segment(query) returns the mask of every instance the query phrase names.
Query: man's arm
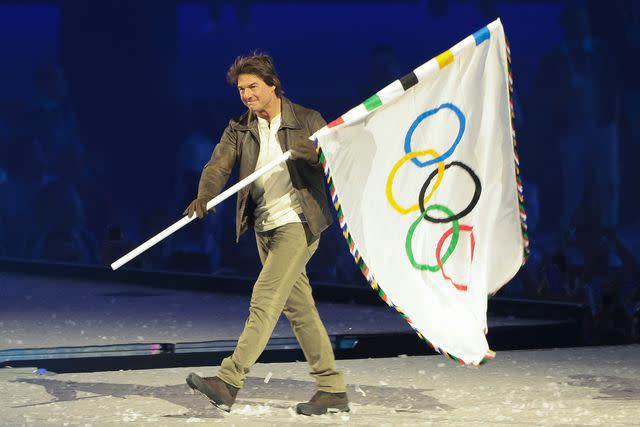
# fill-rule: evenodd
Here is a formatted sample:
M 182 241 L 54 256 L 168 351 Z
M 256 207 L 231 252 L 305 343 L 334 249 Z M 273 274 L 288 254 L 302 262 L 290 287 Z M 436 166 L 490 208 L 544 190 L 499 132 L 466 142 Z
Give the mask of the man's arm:
M 216 146 L 209 161 L 204 166 L 200 179 L 198 189 L 198 198 L 208 196 L 209 200 L 218 195 L 222 190 L 227 182 L 236 161 L 237 149 L 236 133 L 231 128 L 231 124 L 225 128 L 219 143 Z
M 324 119 L 320 113 L 315 111 L 311 118 L 310 123 L 310 135 L 312 135 L 319 130 L 327 125 L 326 121 Z M 314 164 L 314 165 L 321 169 L 322 169 L 322 164 L 321 166 L 319 159 L 319 155 L 318 158 Z M 315 142 L 312 142 L 314 149 L 315 151 Z
M 321 168 L 318 154 L 316 150 L 315 143 L 308 138 L 293 141 L 290 147 L 292 154 L 292 159 L 297 160 L 297 159 L 304 160 L 315 167 Z M 313 111 L 307 120 L 306 127 L 309 137 L 318 130 L 326 125 L 326 123 L 319 112 Z
M 232 129 L 231 122 L 225 129 L 219 143 L 216 146 L 210 159 L 204 167 L 200 179 L 198 187 L 198 195 L 189 205 L 182 214 L 191 217 L 195 213 L 198 218 L 202 218 L 207 212 L 206 205 L 211 199 L 220 194 L 227 181 L 236 161 L 237 145 L 236 133 Z

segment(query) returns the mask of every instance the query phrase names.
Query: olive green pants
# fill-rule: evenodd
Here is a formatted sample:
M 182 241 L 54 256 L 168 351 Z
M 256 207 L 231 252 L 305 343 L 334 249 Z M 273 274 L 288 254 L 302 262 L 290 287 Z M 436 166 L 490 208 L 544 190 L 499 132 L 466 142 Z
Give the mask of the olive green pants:
M 255 233 L 259 254 L 263 267 L 254 285 L 250 305 L 248 318 L 233 354 L 223 360 L 217 375 L 221 379 L 229 384 L 239 388 L 243 386 L 245 376 L 263 351 L 282 312 L 286 315 L 291 324 L 294 333 L 311 368 L 310 374 L 315 378 L 319 390 L 330 392 L 345 392 L 345 384 L 342 374 L 336 370 L 333 350 L 327 333 L 316 308 L 305 266 L 318 247 L 319 239 L 312 237 L 306 226 L 301 223 L 291 223 L 263 233 Z

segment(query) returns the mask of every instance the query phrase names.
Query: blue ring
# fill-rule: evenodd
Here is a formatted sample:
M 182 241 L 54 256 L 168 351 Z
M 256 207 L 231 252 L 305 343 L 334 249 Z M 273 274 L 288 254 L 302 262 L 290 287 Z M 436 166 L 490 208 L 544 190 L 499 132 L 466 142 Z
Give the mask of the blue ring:
M 404 147 L 406 154 L 412 153 L 411 143 L 412 135 L 419 124 L 428 117 L 435 114 L 440 110 L 444 108 L 447 108 L 455 112 L 460 122 L 459 130 L 456 138 L 452 146 L 444 153 L 438 157 L 421 163 L 417 158 L 412 158 L 411 160 L 417 167 L 424 167 L 438 163 L 446 159 L 452 155 L 461 139 L 466 127 L 466 120 L 464 115 L 458 107 L 450 103 L 445 103 L 435 109 L 429 110 L 419 115 L 414 121 L 406 134 Z

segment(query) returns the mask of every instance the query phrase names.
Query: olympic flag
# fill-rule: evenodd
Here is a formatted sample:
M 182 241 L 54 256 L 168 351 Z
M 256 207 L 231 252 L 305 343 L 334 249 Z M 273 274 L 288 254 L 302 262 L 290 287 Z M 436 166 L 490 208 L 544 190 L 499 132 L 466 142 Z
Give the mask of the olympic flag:
M 500 19 L 496 20 L 402 78 L 393 82 L 314 134 L 342 231 L 356 262 L 370 284 L 387 304 L 395 308 L 425 341 L 439 352 L 463 364 L 479 364 L 494 355 L 487 344 L 487 299 L 514 276 L 527 257 L 528 246 L 514 130 L 512 120 L 510 54 Z

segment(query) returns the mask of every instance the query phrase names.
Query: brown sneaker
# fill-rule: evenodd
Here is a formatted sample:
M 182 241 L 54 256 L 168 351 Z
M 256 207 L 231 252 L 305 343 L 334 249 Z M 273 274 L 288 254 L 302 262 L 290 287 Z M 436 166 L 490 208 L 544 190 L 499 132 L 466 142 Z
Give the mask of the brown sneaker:
M 235 400 L 239 389 L 226 383 L 217 377 L 205 377 L 203 378 L 194 373 L 190 373 L 186 379 L 186 382 L 190 388 L 199 392 L 208 398 L 213 405 L 227 412 L 229 412 Z
M 350 410 L 346 393 L 333 393 L 321 391 L 317 391 L 309 402 L 299 403 L 296 407 L 296 413 L 309 416 L 312 415 L 322 415 L 328 412 L 347 412 Z

